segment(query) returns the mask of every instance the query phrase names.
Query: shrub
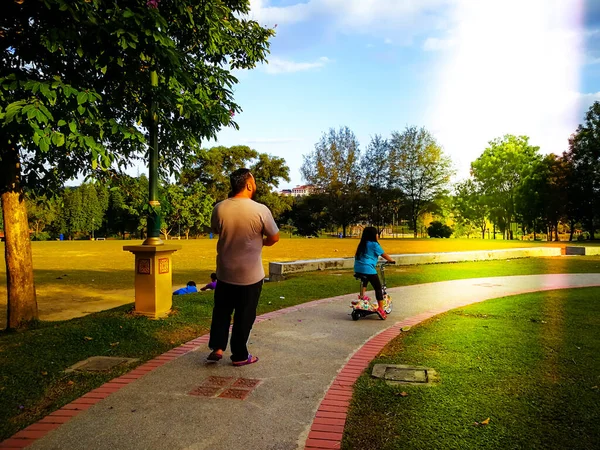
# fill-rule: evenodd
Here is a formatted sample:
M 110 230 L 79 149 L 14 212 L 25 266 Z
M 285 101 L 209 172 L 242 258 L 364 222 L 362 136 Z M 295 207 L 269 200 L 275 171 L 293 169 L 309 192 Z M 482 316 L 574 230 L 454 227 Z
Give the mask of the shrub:
M 47 232 L 38 232 L 40 233 L 36 233 L 32 234 L 32 240 L 35 241 L 46 241 L 50 239 L 50 234 Z
M 446 225 L 441 223 L 440 221 L 433 221 L 427 229 L 429 236 L 433 238 L 448 238 L 453 234 L 453 229 Z

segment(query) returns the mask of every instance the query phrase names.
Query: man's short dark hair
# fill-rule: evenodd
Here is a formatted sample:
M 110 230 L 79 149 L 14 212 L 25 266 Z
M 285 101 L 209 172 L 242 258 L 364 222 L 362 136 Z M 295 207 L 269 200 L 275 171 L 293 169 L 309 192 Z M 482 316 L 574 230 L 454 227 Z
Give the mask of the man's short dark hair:
M 246 186 L 248 181 L 252 176 L 249 169 L 245 168 L 241 168 L 233 172 L 230 176 L 231 191 L 230 196 L 233 196 L 238 194 L 244 190 Z
M 216 280 L 217 278 L 217 277 L 216 273 L 211 273 L 210 277 L 212 280 Z
M 188 281 L 187 286 L 192 286 L 196 287 L 196 283 L 193 281 Z

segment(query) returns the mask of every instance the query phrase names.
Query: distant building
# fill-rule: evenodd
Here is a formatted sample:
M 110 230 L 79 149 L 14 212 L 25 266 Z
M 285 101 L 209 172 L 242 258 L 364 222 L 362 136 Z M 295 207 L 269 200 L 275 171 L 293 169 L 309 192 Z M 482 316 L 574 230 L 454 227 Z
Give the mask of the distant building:
M 300 197 L 308 195 L 312 193 L 314 189 L 314 185 L 304 185 L 300 186 L 297 186 L 291 190 L 291 195 L 295 197 Z
M 281 190 L 279 194 L 282 196 L 288 196 L 292 195 L 292 190 L 288 189 Z

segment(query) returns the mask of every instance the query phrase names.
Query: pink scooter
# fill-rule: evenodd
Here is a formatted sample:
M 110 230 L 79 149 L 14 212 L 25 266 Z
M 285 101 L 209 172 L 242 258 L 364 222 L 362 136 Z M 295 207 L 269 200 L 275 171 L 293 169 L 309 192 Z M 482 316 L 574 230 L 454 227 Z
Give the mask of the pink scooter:
M 351 317 L 355 321 L 372 314 L 377 314 L 378 302 L 372 303 L 368 297 L 352 301 L 351 307 L 352 309 Z M 392 299 L 386 291 L 385 270 L 385 266 L 389 264 L 396 264 L 385 261 L 378 264 L 381 276 L 382 287 L 384 302 L 384 310 L 386 314 L 390 314 L 393 308 Z M 365 279 L 361 276 L 355 274 L 355 278 L 361 282 L 361 288 Z M 361 291 L 359 288 L 359 297 Z

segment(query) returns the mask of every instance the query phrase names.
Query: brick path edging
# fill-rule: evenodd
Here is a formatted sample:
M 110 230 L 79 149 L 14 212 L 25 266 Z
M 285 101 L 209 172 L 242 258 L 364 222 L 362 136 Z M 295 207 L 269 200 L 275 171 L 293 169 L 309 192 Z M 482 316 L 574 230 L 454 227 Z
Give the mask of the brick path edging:
M 10 449 L 14 450 L 25 448 L 77 415 L 129 384 L 167 363 L 197 349 L 201 346 L 208 344 L 209 335 L 205 334 L 170 350 L 150 360 L 127 373 L 111 380 L 32 424 L 0 443 L 0 449 L 5 450 Z M 270 312 L 257 317 L 255 323 L 259 323 L 292 312 L 299 311 L 303 309 L 315 307 L 321 304 L 334 302 L 347 296 L 347 294 L 335 297 L 317 300 Z
M 386 345 L 401 333 L 402 328 L 415 325 L 436 315 L 447 311 L 450 308 L 441 308 L 417 315 L 396 323 L 391 327 L 374 336 L 365 343 L 354 353 L 336 376 L 326 393 L 318 408 L 305 443 L 305 449 L 309 450 L 324 449 L 340 449 L 346 418 L 353 392 L 353 386 L 358 378 Z

